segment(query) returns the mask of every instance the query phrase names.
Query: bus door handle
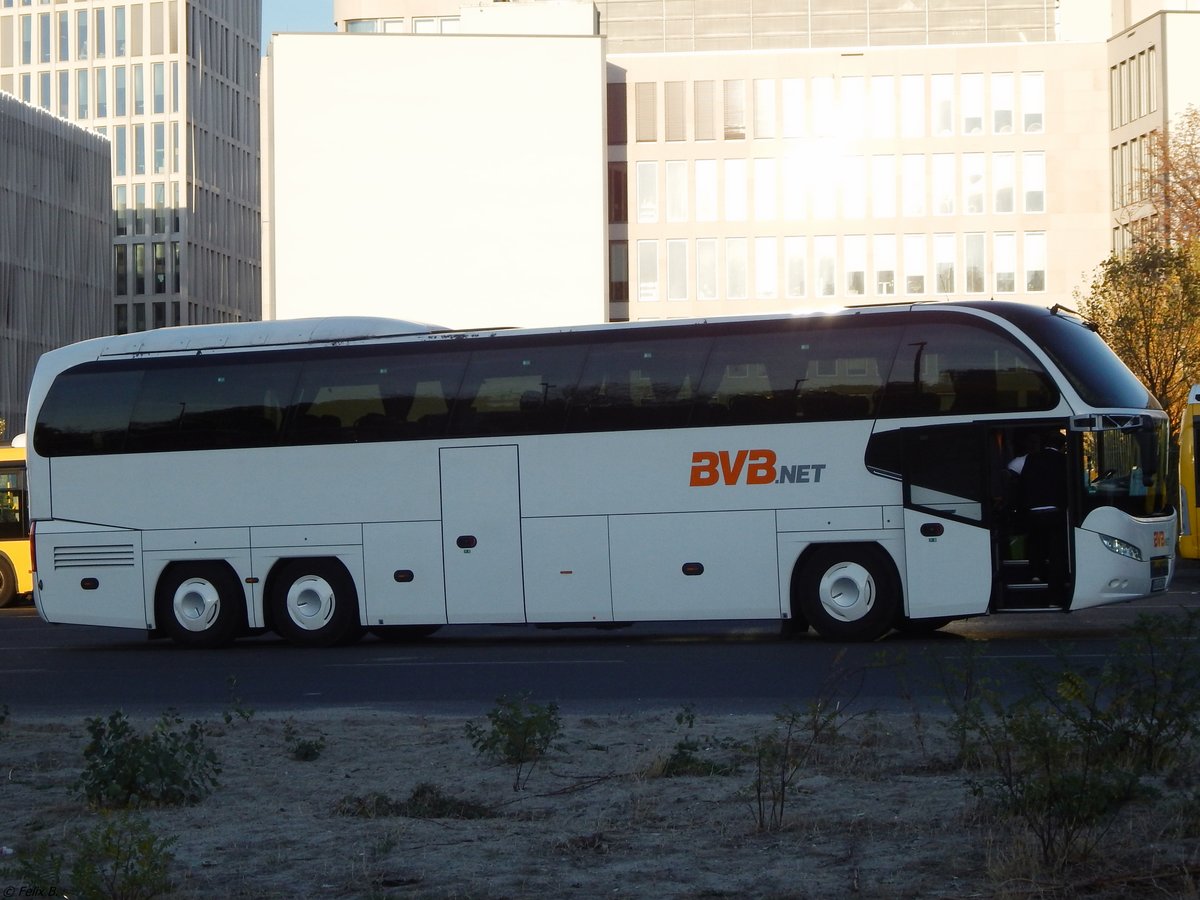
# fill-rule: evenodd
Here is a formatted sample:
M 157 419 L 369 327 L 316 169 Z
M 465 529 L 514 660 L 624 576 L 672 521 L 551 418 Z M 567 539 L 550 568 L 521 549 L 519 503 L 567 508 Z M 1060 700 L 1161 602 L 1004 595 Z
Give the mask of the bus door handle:
M 477 538 L 472 535 L 460 535 L 456 541 L 456 545 L 459 549 L 468 550 L 475 548 L 477 545 Z
M 920 525 L 920 534 L 925 537 L 941 537 L 944 533 L 944 525 L 936 522 L 931 522 Z

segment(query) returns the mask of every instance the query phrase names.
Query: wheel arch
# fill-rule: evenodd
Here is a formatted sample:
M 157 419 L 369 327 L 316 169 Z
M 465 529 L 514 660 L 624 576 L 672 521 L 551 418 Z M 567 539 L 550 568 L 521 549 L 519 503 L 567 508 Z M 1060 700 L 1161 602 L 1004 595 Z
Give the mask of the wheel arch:
M 799 604 L 801 579 L 803 573 L 813 557 L 820 553 L 833 548 L 864 549 L 871 553 L 877 554 L 884 563 L 889 566 L 895 587 L 899 594 L 902 614 L 907 615 L 909 606 L 904 576 L 903 558 L 898 556 L 900 549 L 880 540 L 863 539 L 861 540 L 840 539 L 828 541 L 812 541 L 798 554 L 791 567 L 788 592 L 789 611 L 794 616 L 802 616 Z
M 355 591 L 356 618 L 359 628 L 364 628 L 368 625 L 365 617 L 364 586 L 355 567 L 335 553 L 317 553 L 301 554 L 280 555 L 271 563 L 264 581 L 260 599 L 264 627 L 272 632 L 276 630 L 274 604 L 272 599 L 280 588 L 281 574 L 296 562 L 317 566 L 330 565 L 340 568 Z

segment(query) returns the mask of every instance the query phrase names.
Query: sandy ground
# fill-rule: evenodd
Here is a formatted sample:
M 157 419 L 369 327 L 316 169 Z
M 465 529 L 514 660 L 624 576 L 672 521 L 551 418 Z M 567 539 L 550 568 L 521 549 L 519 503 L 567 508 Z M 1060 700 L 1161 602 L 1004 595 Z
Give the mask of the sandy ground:
M 559 746 L 532 769 L 523 790 L 514 791 L 514 767 L 481 757 L 464 731 L 468 720 L 486 729 L 488 721 L 357 711 L 282 717 L 258 715 L 208 720 L 206 742 L 223 767 L 213 794 L 194 806 L 142 811 L 156 836 L 173 836 L 172 897 L 667 897 L 790 897 L 1197 896 L 1190 876 L 1200 856 L 1200 828 L 1182 828 L 1169 793 L 1133 804 L 1112 827 L 1089 862 L 1057 872 L 1041 870 L 1026 836 L 983 814 L 967 783 L 980 775 L 958 768 L 944 723 L 908 715 L 858 716 L 821 737 L 786 791 L 781 828 L 760 828 L 754 741 L 779 729 L 772 716 L 696 717 L 690 728 L 674 710 L 628 716 L 562 717 Z M 12 870 L 40 842 L 69 863 L 82 835 L 106 820 L 87 806 L 73 786 L 83 770 L 87 730 L 80 721 L 25 721 L 12 713 L 0 730 L 0 843 L 14 852 L 1 860 L 0 897 L 39 895 Z M 418 817 L 401 808 L 419 784 L 433 784 L 441 796 L 482 806 L 486 818 Z M 713 763 L 723 774 L 666 777 L 663 769 L 682 741 L 693 746 L 692 756 Z M 315 759 L 294 758 L 301 741 L 320 750 Z

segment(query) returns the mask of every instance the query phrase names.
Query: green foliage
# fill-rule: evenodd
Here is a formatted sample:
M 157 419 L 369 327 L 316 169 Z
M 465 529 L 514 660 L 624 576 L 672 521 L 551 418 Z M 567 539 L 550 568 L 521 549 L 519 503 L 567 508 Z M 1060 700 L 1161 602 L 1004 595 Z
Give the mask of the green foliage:
M 177 838 L 157 838 L 146 820 L 125 815 L 106 818 L 89 831 L 73 835 L 74 858 L 69 867 L 69 879 L 64 879 L 64 872 L 68 867 L 65 855 L 55 850 L 49 840 L 39 841 L 23 852 L 18 862 L 0 870 L 0 875 L 13 880 L 8 896 L 69 896 L 92 900 L 149 900 L 170 891 L 169 869 L 173 859 L 171 849 Z
M 90 806 L 98 808 L 122 808 L 161 805 L 188 805 L 200 802 L 216 785 L 220 767 L 215 753 L 207 747 L 202 723 L 196 721 L 181 729 L 183 720 L 172 712 L 166 712 L 147 733 L 139 733 L 121 711 L 115 711 L 106 720 L 98 717 L 85 721 L 91 739 L 84 751 L 85 767 L 76 786 Z
M 777 714 L 775 730 L 756 736 L 753 745 L 755 777 L 749 791 L 751 809 L 758 832 L 777 832 L 784 827 L 791 787 L 798 773 L 809 764 L 819 743 L 836 740 L 843 720 L 843 705 L 825 698 L 814 699 L 803 711 L 790 709 Z
M 255 714 L 255 709 L 245 707 L 241 698 L 237 693 L 238 681 L 237 676 L 229 675 L 226 681 L 229 693 L 230 707 L 223 712 L 223 719 L 227 725 L 233 724 L 236 719 L 244 722 L 249 722 Z
M 284 722 L 284 738 L 288 745 L 290 756 L 299 761 L 311 761 L 317 759 L 325 748 L 325 739 L 323 733 L 314 738 L 301 736 L 293 719 L 289 718 Z
M 169 869 L 173 858 L 170 848 L 175 844 L 176 838 L 156 838 L 145 819 L 119 816 L 108 820 L 81 837 L 77 857 L 71 868 L 71 885 L 79 897 L 86 898 L 117 898 L 121 900 L 148 900 L 170 891 Z
M 1056 673 L 1032 669 L 1027 674 L 1030 690 L 1016 700 L 1006 700 L 997 684 L 977 675 L 974 656 L 960 673 L 959 684 L 945 683 L 953 715 L 949 728 L 959 743 L 960 761 L 980 768 L 981 774 L 968 779 L 972 789 L 998 817 L 1023 824 L 1038 842 L 1043 864 L 1055 868 L 1092 855 L 1123 805 L 1139 791 L 1140 776 L 1179 761 L 1200 730 L 1200 653 L 1196 651 L 1200 612 L 1190 611 L 1178 616 L 1140 616 L 1113 656 L 1100 666 L 1077 672 L 1065 667 Z
M 562 728 L 557 705 L 553 703 L 542 705 L 531 702 L 527 696 L 523 695 L 514 699 L 499 697 L 495 706 L 487 715 L 490 725 L 486 728 L 468 722 L 465 731 L 474 748 L 481 754 L 515 767 L 513 790 L 518 791 L 523 788 L 537 763 L 549 752 L 561 734 Z
M 1200 368 L 1200 242 L 1166 245 L 1151 241 L 1139 244 L 1125 254 L 1112 254 L 1099 265 L 1086 292 L 1076 291 L 1082 313 L 1096 324 L 1099 334 L 1152 393 L 1177 425 L 1191 384 Z
M 702 755 L 713 747 L 728 750 L 736 748 L 736 744 L 718 740 L 714 737 L 693 735 L 695 720 L 694 712 L 690 706 L 685 706 L 675 717 L 676 723 L 686 729 L 685 736 L 676 742 L 669 756 L 658 763 L 651 774 L 666 778 L 726 776 L 736 774 L 739 768 L 732 762 L 715 760 Z

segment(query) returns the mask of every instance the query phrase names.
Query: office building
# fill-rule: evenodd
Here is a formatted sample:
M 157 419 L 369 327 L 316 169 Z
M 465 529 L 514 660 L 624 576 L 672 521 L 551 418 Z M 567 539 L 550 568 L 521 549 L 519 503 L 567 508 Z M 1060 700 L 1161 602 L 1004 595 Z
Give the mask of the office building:
M 106 136 L 112 144 L 112 296 L 108 327 L 119 333 L 169 325 L 258 319 L 261 311 L 258 100 L 260 0 L 75 0 L 51 4 L 46 0 L 0 0 L 0 90 Z
M 26 401 L 36 361 L 43 352 L 68 343 L 105 334 L 111 313 L 111 185 L 109 143 L 103 137 L 62 120 L 5 93 L 0 93 L 0 421 L 0 443 L 6 444 L 25 429 Z

